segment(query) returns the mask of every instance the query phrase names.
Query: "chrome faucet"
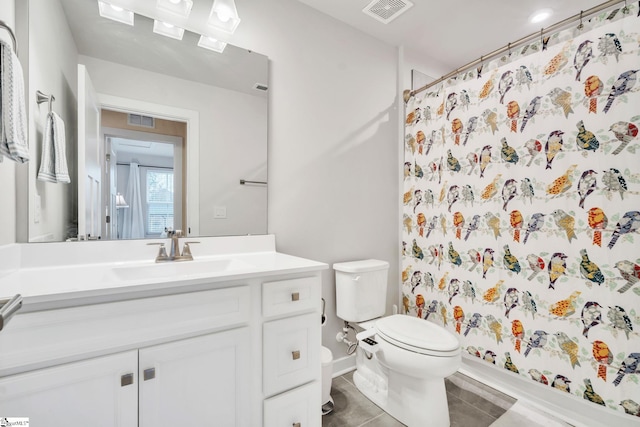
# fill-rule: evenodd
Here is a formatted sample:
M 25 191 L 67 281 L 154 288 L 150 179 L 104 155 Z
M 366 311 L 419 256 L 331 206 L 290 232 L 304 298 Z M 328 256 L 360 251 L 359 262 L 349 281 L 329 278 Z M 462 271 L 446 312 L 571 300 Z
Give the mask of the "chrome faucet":
M 170 250 L 168 256 L 164 243 L 149 243 L 149 245 L 160 245 L 159 251 L 155 259 L 156 263 L 171 261 L 189 261 L 193 259 L 189 244 L 194 243 L 200 243 L 196 241 L 185 242 L 182 252 L 180 250 L 180 245 L 179 238 L 182 237 L 182 230 L 176 230 L 168 232 L 171 242 Z

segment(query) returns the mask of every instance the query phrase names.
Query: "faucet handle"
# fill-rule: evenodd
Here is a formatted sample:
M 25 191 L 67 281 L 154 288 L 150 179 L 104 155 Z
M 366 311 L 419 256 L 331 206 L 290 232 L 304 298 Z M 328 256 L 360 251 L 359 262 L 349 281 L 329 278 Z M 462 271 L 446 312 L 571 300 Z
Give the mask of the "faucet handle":
M 168 257 L 164 243 L 159 242 L 157 243 L 147 243 L 147 245 L 159 245 L 159 249 L 158 253 L 156 257 L 156 262 L 163 261 L 168 259 Z
M 192 259 L 192 255 L 189 244 L 197 244 L 201 242 L 197 241 L 190 241 L 184 243 L 182 254 L 183 257 L 191 257 Z

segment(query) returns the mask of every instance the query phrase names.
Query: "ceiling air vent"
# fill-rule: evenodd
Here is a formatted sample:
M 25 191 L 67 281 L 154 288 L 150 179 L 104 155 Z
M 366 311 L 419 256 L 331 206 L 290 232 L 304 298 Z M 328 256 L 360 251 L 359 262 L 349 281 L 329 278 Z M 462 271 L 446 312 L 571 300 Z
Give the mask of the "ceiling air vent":
M 134 126 L 139 126 L 149 128 L 155 128 L 154 117 L 146 116 L 138 114 L 128 114 L 128 124 Z
M 364 13 L 383 23 L 387 24 L 413 6 L 413 3 L 407 0 L 374 0 L 363 9 Z
M 266 91 L 268 90 L 268 86 L 264 84 L 257 83 L 252 87 L 256 90 L 262 91 Z

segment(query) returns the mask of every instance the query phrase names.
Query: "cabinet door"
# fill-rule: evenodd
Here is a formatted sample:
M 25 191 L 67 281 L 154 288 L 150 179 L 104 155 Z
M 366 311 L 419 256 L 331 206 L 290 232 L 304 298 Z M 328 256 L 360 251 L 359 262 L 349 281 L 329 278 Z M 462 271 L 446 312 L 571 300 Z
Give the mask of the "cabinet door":
M 114 426 L 133 427 L 137 426 L 138 404 L 137 371 L 138 367 L 138 352 L 134 350 L 109 356 L 102 357 L 0 378 L 0 417 L 27 417 L 32 426 L 99 427 L 110 427 Z
M 174 426 L 251 426 L 250 377 L 250 335 L 248 327 L 232 330 L 164 344 L 139 350 L 140 401 L 139 422 L 140 427 Z
M 293 426 L 302 427 L 320 427 L 322 424 L 322 418 L 320 406 L 318 403 L 321 399 L 321 384 L 317 381 L 305 385 L 265 400 L 264 405 L 264 427 L 289 427 Z

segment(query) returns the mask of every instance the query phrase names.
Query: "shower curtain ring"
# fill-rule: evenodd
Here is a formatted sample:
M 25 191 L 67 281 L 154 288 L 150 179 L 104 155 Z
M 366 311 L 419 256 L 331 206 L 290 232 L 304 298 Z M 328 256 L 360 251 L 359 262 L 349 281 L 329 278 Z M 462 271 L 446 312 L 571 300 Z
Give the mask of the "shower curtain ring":
M 624 1 L 625 5 L 624 6 L 621 10 L 623 14 L 628 14 L 630 10 L 629 9 L 627 4 L 627 0 Z
M 583 19 L 583 12 L 581 9 L 580 14 L 580 22 L 577 28 L 579 29 L 577 30 L 582 30 L 584 28 Z

